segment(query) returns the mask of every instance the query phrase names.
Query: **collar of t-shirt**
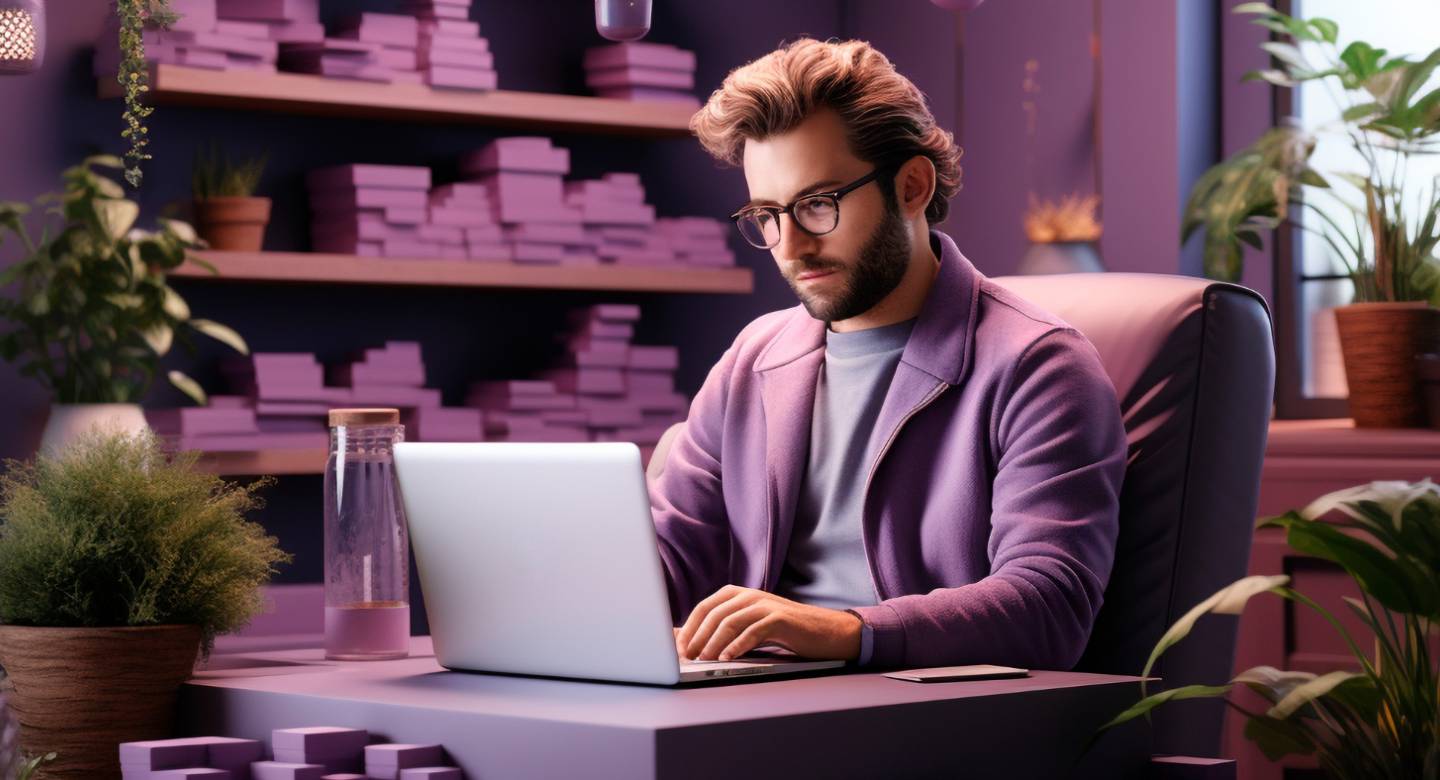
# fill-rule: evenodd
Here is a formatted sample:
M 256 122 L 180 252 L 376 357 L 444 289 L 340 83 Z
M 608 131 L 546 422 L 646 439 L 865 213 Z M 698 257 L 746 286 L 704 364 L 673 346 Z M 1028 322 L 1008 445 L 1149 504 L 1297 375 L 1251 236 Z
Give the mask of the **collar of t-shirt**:
M 826 328 L 826 350 L 828 355 L 840 358 L 860 357 L 904 349 L 917 318 L 907 320 L 889 325 L 849 332 L 837 332 Z

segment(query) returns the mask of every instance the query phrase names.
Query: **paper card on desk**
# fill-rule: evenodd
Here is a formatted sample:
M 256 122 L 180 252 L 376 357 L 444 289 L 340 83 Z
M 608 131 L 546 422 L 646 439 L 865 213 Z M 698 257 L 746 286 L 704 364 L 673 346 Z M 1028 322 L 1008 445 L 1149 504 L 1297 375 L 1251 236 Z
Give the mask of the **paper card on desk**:
M 1029 676 L 1029 670 L 1011 667 L 990 665 L 963 665 L 956 666 L 915 669 L 884 673 L 883 676 L 899 680 L 922 683 L 952 681 L 997 679 Z

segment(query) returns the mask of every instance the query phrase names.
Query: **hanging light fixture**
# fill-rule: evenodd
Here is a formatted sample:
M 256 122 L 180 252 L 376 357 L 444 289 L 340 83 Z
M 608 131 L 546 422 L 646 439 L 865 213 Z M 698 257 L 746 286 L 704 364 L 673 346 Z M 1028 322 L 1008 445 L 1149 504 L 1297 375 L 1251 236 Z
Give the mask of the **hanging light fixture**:
M 45 17 L 43 0 L 0 0 L 0 75 L 8 75 L 28 73 L 37 70 L 43 61 L 45 38 Z
M 615 41 L 632 41 L 641 39 L 648 33 L 651 23 L 652 0 L 595 0 L 596 29 L 603 37 Z

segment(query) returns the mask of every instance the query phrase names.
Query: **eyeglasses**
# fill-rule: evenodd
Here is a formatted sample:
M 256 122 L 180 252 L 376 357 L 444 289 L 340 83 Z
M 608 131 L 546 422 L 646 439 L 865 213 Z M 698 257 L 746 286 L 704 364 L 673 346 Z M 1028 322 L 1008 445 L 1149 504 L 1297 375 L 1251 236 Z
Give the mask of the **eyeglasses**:
M 797 226 L 812 236 L 826 235 L 837 228 L 839 220 L 839 201 L 846 194 L 874 180 L 888 170 L 888 165 L 877 168 L 866 175 L 834 191 L 805 195 L 785 206 L 760 206 L 744 208 L 731 216 L 738 230 L 748 243 L 759 249 L 771 249 L 780 243 L 780 215 L 789 213 Z

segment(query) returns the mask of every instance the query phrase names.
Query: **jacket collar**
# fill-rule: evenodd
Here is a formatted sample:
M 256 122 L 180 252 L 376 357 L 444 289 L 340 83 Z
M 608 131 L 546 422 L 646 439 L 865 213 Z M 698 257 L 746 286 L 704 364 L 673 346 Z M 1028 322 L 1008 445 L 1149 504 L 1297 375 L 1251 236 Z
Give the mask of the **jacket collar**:
M 932 248 L 939 259 L 940 268 L 919 314 L 900 361 L 951 385 L 959 384 L 972 354 L 980 279 L 978 271 L 960 252 L 951 238 L 937 229 L 930 232 Z M 826 324 L 810 316 L 803 306 L 796 305 L 780 331 L 756 361 L 753 371 L 763 372 L 788 364 L 824 346 Z

